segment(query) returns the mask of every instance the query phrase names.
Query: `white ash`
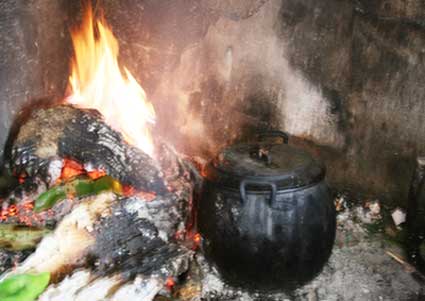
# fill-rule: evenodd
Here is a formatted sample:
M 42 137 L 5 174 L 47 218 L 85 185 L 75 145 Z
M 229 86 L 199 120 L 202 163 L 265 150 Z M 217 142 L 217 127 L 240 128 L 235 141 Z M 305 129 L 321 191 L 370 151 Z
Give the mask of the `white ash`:
M 93 228 L 93 224 L 97 221 L 102 212 L 110 210 L 112 203 L 116 200 L 116 196 L 111 193 L 104 193 L 96 197 L 88 199 L 87 201 L 79 205 L 61 221 L 53 233 L 43 238 L 34 253 L 30 255 L 27 259 L 14 270 L 10 273 L 15 274 L 24 273 L 29 271 L 34 272 L 49 272 L 54 274 L 59 272 L 64 267 L 73 265 L 80 261 L 94 242 L 94 237 L 89 233 Z M 9 274 L 4 274 L 2 278 L 8 276 Z
M 365 207 L 360 206 L 356 207 L 356 214 L 359 219 L 364 223 L 367 224 L 371 224 L 375 222 L 376 220 L 380 220 L 382 217 L 379 212 L 380 212 L 380 207 L 375 203 Z
M 143 300 L 149 301 L 153 300 L 158 293 L 164 286 L 164 282 L 156 278 L 143 279 L 145 278 L 139 276 L 131 283 L 126 284 L 120 287 L 113 296 L 107 299 L 106 301 L 110 300 L 111 301 L 134 300 Z
M 146 219 L 155 225 L 158 230 L 160 238 L 167 242 L 175 236 L 176 232 L 185 228 L 185 215 L 187 214 L 182 211 L 188 209 L 181 203 L 186 201 L 171 194 L 164 195 L 166 196 L 157 195 L 155 199 L 151 201 L 146 201 L 138 197 L 132 197 L 127 200 L 124 206 L 128 213 L 137 214 L 138 218 Z
M 411 300 L 415 300 L 419 296 L 424 296 L 425 292 L 421 284 L 419 283 L 396 262 L 384 252 L 389 246 L 385 245 L 377 238 L 365 240 L 354 246 L 339 248 L 335 247 L 329 262 L 319 276 L 309 284 L 298 291 L 296 295 L 300 298 L 313 290 L 317 292 L 319 300 Z
M 189 256 L 185 255 L 174 258 L 172 263 L 172 267 L 169 267 L 165 270 L 160 270 L 150 276 L 138 275 L 131 281 L 125 281 L 121 274 L 117 274 L 101 277 L 88 270 L 77 270 L 57 284 L 51 284 L 44 293 L 40 296 L 39 301 L 46 301 L 107 301 L 137 300 L 150 301 L 164 288 L 167 277 L 176 277 L 188 269 Z
M 53 158 L 49 163 L 49 165 L 47 171 L 48 174 L 47 179 L 49 179 L 49 185 L 51 186 L 55 184 L 60 177 L 64 163 L 63 159 L 59 158 Z
M 120 279 L 119 275 L 113 275 L 109 277 L 96 278 L 80 288 L 74 296 L 73 300 L 77 301 L 96 300 L 105 300 L 112 289 L 114 287 L 120 283 Z
M 273 301 L 288 300 L 288 295 L 284 293 L 277 293 L 275 294 L 267 292 L 263 293 L 252 293 L 240 288 L 233 287 L 229 285 L 223 280 L 218 272 L 205 258 L 202 254 L 197 254 L 195 258 L 201 269 L 202 278 L 201 283 L 201 298 L 207 300 L 246 301 Z
M 56 285 L 50 285 L 44 293 L 39 297 L 38 301 L 112 301 L 135 300 L 151 301 L 161 289 L 164 285 L 163 280 L 153 277 L 146 279 L 140 276 L 136 277 L 133 281 L 122 284 L 118 289 L 114 290 L 122 281 L 119 276 L 98 278 L 87 270 L 80 270 L 75 272 Z
M 83 271 L 75 271 L 72 275 L 68 276 L 64 279 L 57 285 L 53 284 L 49 286 L 46 290 L 39 298 L 40 301 L 73 301 L 75 296 L 80 289 L 90 282 L 90 272 L 82 270 Z

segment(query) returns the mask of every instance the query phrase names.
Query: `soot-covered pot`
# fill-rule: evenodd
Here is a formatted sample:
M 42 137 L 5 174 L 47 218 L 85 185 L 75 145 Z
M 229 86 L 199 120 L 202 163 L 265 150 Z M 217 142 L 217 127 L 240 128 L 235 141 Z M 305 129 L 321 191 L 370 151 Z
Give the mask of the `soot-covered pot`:
M 325 178 L 325 167 L 315 160 L 306 152 L 288 145 L 288 135 L 274 131 L 266 135 L 283 137 L 283 143 L 277 144 L 263 141 L 253 144 L 237 144 L 224 149 L 221 154 L 206 167 L 204 187 L 198 210 L 198 225 L 203 238 L 203 247 L 206 257 L 215 264 L 225 279 L 232 284 L 255 290 L 293 289 L 311 280 L 319 273 L 330 256 L 334 241 L 336 225 L 335 208 Z

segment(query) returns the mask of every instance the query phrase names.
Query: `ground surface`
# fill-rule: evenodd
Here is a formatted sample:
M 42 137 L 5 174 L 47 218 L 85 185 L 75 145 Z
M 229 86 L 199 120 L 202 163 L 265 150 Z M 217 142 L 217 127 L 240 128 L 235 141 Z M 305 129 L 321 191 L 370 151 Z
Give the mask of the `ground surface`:
M 329 261 L 319 276 L 310 283 L 290 294 L 254 294 L 225 285 L 218 275 L 204 259 L 202 254 L 198 253 L 189 273 L 190 278 L 172 292 L 166 291 L 160 296 L 155 297 L 154 301 L 204 301 L 299 301 L 303 300 L 312 301 L 326 300 L 331 301 L 384 301 L 388 300 L 415 301 L 425 300 L 425 281 L 420 278 L 413 268 L 394 259 L 391 255 L 394 255 L 400 259 L 405 260 L 401 246 L 397 243 L 402 232 L 392 224 L 392 219 L 388 219 L 389 214 L 382 209 L 377 214 L 373 214 L 361 203 L 342 210 L 338 213 L 338 223 L 337 234 L 334 249 Z M 11 253 L 2 251 L 0 255 L 0 273 L 13 266 L 30 252 Z
M 389 229 L 385 230 L 382 220 L 383 212 L 370 219 L 370 213 L 361 204 L 341 211 L 338 216 L 338 226 L 336 242 L 330 259 L 320 275 L 310 283 L 296 291 L 292 295 L 276 294 L 249 294 L 243 291 L 226 287 L 214 273 L 210 273 L 203 281 L 203 292 L 206 300 L 236 300 L 240 301 L 295 300 L 306 300 L 310 301 L 323 300 L 335 301 L 396 300 L 425 300 L 425 283 L 418 278 L 411 266 L 399 263 L 390 254 L 403 258 L 402 248 L 390 238 L 386 232 L 391 233 Z M 393 226 L 393 231 L 401 231 Z

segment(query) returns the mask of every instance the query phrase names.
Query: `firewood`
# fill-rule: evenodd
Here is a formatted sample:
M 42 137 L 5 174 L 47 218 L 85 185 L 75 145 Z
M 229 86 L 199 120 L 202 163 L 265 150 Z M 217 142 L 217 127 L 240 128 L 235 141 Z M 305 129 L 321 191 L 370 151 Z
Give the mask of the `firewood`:
M 138 275 L 148 276 L 152 275 L 159 276 L 164 279 L 171 275 L 177 275 L 187 269 L 187 265 L 183 263 L 191 256 L 191 251 L 180 245 L 171 237 L 175 230 L 165 227 L 159 227 L 152 222 L 156 216 L 166 215 L 172 208 L 165 206 L 153 210 L 145 206 L 136 209 L 135 203 L 146 203 L 143 199 L 119 197 L 111 192 L 107 192 L 96 196 L 91 197 L 78 205 L 62 220 L 52 234 L 46 235 L 38 246 L 36 251 L 10 273 L 3 276 L 33 272 L 39 273 L 44 272 L 51 273 L 53 283 L 58 281 L 78 267 L 88 268 L 99 277 L 106 277 L 118 273 L 122 279 L 126 281 L 131 280 Z M 163 205 L 165 200 L 158 200 Z M 157 203 L 157 199 L 150 202 Z
M 41 108 L 33 111 L 29 118 L 21 124 L 15 138 L 10 140 L 13 145 L 5 149 L 11 152 L 6 154 L 9 168 L 17 175 L 39 176 L 48 181 L 50 176 L 48 172 L 49 164 L 57 158 L 70 158 L 90 168 L 102 170 L 122 183 L 143 191 L 154 191 L 158 193 L 165 192 L 166 188 L 158 164 L 150 157 L 139 149 L 127 143 L 121 134 L 117 132 L 105 123 L 101 115 L 95 110 L 79 109 L 69 105 L 60 105 L 49 108 Z

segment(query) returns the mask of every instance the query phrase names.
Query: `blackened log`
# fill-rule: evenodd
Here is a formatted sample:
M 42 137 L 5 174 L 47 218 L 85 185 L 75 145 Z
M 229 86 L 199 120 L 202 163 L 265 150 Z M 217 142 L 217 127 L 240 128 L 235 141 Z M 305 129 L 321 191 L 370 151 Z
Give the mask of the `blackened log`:
M 106 173 L 119 180 L 124 184 L 132 186 L 139 190 L 161 192 L 165 192 L 165 185 L 161 177 L 161 173 L 155 161 L 142 151 L 124 141 L 123 136 L 105 123 L 102 117 L 96 110 L 80 109 L 67 105 L 60 105 L 50 108 L 42 108 L 34 111 L 28 120 L 21 125 L 16 137 L 12 142 L 11 153 L 7 155 L 9 166 L 16 174 L 25 173 L 30 176 L 40 175 L 46 177 L 49 163 L 56 158 L 69 158 L 97 169 L 103 169 Z
M 112 193 L 104 193 L 97 196 L 90 198 L 76 206 L 58 225 L 53 233 L 44 237 L 34 253 L 15 269 L 9 273 L 1 276 L 0 278 L 6 277 L 12 274 L 31 272 L 51 272 L 52 282 L 57 282 L 77 268 L 87 267 L 100 277 L 106 277 L 116 274 L 121 275 L 123 281 L 128 281 L 139 275 L 165 278 L 169 276 L 177 276 L 187 270 L 189 260 L 194 253 L 180 244 L 174 239 L 165 240 L 156 225 L 152 222 L 154 212 L 148 210 L 144 213 L 129 211 L 127 207 L 127 201 L 133 202 L 134 199 L 119 198 Z M 157 211 L 158 215 L 164 214 Z M 139 202 L 145 201 L 139 198 Z
M 95 243 L 88 255 L 89 261 L 96 273 L 101 276 L 106 276 L 119 272 L 125 280 L 133 279 L 137 275 L 151 276 L 152 275 L 160 276 L 165 278 L 176 273 L 174 266 L 174 259 L 183 256 L 188 255 L 188 250 L 171 241 L 166 242 L 160 237 L 158 229 L 152 222 L 145 218 L 141 218 L 136 214 L 131 213 L 124 207 L 125 200 L 121 200 L 113 209 L 113 214 L 102 219 L 95 227 Z

